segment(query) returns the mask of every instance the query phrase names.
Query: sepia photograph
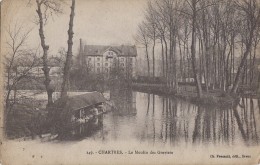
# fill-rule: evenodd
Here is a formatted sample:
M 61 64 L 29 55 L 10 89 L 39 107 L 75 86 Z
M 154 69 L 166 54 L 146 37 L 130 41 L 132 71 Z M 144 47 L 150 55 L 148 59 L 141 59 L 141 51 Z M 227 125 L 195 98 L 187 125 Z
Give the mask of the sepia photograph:
M 111 164 L 140 165 L 148 164 L 169 165 L 191 165 L 195 164 L 216 165 L 260 165 L 260 0 L 254 0 L 1 0 L 0 5 L 0 85 L 1 89 L 0 100 L 0 165 L 82 165 L 86 164 L 101 165 Z

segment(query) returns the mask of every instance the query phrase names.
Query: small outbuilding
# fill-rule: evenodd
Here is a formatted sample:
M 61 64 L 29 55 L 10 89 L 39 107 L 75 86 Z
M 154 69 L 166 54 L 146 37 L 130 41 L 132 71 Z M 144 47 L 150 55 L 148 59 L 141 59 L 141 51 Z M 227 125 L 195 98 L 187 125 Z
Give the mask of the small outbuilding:
M 101 93 L 97 92 L 90 92 L 85 94 L 74 96 L 68 97 L 61 99 L 61 98 L 54 102 L 48 109 L 50 116 L 50 117 L 55 124 L 57 127 L 57 125 L 63 127 L 71 126 L 71 124 L 86 122 L 91 118 L 100 114 L 107 110 L 107 108 L 106 104 L 107 100 L 105 98 Z

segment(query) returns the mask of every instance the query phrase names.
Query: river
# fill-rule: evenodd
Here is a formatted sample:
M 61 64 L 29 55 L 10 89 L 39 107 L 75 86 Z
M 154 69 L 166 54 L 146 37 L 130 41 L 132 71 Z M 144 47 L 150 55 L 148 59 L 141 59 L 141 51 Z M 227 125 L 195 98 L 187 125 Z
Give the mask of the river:
M 221 109 L 214 107 L 199 106 L 179 99 L 134 91 L 126 89 L 115 88 L 105 92 L 115 102 L 116 108 L 114 111 L 104 114 L 95 122 L 88 125 L 82 125 L 75 130 L 75 139 L 62 141 L 58 140 L 45 141 L 44 139 L 37 138 L 33 140 L 27 140 L 19 139 L 6 141 L 0 146 L 4 149 L 3 157 L 13 157 L 13 155 L 20 155 L 13 159 L 8 159 L 15 164 L 29 164 L 26 162 L 32 162 L 32 164 L 53 164 L 54 161 L 58 164 L 87 164 L 109 164 L 110 160 L 118 164 L 125 164 L 131 162 L 131 164 L 140 164 L 140 162 L 161 162 L 161 164 L 173 164 L 172 160 L 186 164 L 202 164 L 206 162 L 209 164 L 248 164 L 253 161 L 256 162 L 259 156 L 260 128 L 260 100 L 247 98 L 241 98 L 238 106 L 228 109 Z M 167 156 L 163 154 L 149 155 L 151 154 L 128 154 L 135 151 L 146 152 L 155 151 L 153 152 L 164 151 L 174 153 Z M 124 155 L 102 154 L 111 150 L 116 150 Z M 223 155 L 228 155 L 229 159 L 212 159 L 212 156 Z M 242 158 L 244 154 L 249 158 Z M 73 94 L 80 94 L 80 91 Z
M 259 144 L 260 140 L 259 135 L 260 137 L 260 100 L 247 98 L 241 98 L 238 106 L 228 109 L 222 109 L 214 107 L 199 106 L 183 100 L 134 91 L 127 89 L 113 89 L 113 91 L 107 91 L 110 95 L 111 100 L 115 101 L 116 109 L 110 113 L 104 114 L 100 120 L 98 125 L 92 129 L 87 129 L 87 134 L 84 134 L 84 128 L 78 128 L 79 137 L 87 140 L 88 139 L 105 142 L 114 141 L 134 141 L 138 143 L 143 143 L 148 145 L 165 146 L 174 146 L 179 145 L 183 146 L 187 145 L 189 146 L 193 144 L 207 146 L 207 145 L 220 146 L 224 145 L 227 146 L 238 145 L 254 146 Z

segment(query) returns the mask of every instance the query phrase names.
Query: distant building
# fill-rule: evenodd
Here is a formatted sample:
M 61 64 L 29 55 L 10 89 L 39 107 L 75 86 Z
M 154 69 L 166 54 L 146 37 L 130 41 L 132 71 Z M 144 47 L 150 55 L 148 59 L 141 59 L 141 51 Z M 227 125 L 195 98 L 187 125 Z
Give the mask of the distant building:
M 28 76 L 39 77 L 44 77 L 43 66 L 41 57 L 36 60 L 38 62 L 32 66 L 25 65 L 21 66 L 18 66 L 17 71 L 19 72 L 23 72 L 29 69 L 28 74 Z M 51 78 L 55 78 L 63 76 L 62 75 L 62 62 L 60 62 L 58 58 L 51 56 L 48 60 L 48 66 L 50 69 L 49 74 Z
M 44 77 L 43 66 L 35 66 L 31 68 L 28 73 L 28 76 L 40 77 Z M 50 68 L 49 75 L 50 73 L 50 77 L 54 77 L 54 78 L 62 76 L 61 75 L 61 68 L 57 66 L 51 66 Z M 18 67 L 18 70 L 21 72 L 28 69 L 28 67 Z
M 122 45 L 118 46 L 100 45 L 85 45 L 83 46 L 81 39 L 80 41 L 80 49 L 79 54 L 77 59 L 77 63 L 79 67 L 87 66 L 90 72 L 97 74 L 102 74 L 106 76 L 108 79 L 113 73 L 116 74 L 120 74 L 127 78 L 131 78 L 136 76 L 136 63 L 137 51 L 135 46 L 133 45 Z
M 20 89 L 43 89 L 45 88 L 44 85 L 45 76 L 44 76 L 42 60 L 43 59 L 40 58 L 36 59 L 37 63 L 33 66 L 29 66 L 25 64 L 21 66 L 18 66 L 17 69 L 13 74 L 17 74 L 26 73 L 26 78 L 24 78 L 18 87 Z M 61 61 L 55 57 L 50 57 L 48 63 L 49 71 L 49 75 L 51 80 L 50 85 L 57 90 L 58 89 L 60 88 L 62 81 L 62 77 L 63 73 L 62 68 L 63 70 L 63 65 Z

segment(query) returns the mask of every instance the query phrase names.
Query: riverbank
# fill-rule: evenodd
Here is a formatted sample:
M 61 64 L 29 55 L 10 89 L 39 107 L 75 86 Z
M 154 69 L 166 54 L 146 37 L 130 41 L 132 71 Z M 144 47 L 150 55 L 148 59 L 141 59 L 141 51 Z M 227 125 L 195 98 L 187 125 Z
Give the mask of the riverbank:
M 7 116 L 7 121 L 6 125 L 7 129 L 6 130 L 6 134 L 9 139 L 14 139 L 26 137 L 30 137 L 32 139 L 39 135 L 49 132 L 48 128 L 47 111 L 40 106 L 41 102 L 40 100 L 30 99 L 31 100 L 26 99 L 26 102 L 24 99 L 23 102 L 22 102 L 15 104 L 12 110 Z
M 220 91 L 210 91 L 206 93 L 204 91 L 203 94 L 200 99 L 199 97 L 198 99 L 197 94 L 195 91 L 179 91 L 177 92 L 170 89 L 160 84 L 147 84 L 133 83 L 131 86 L 133 90 L 139 91 L 142 92 L 153 93 L 159 95 L 165 95 L 178 98 L 189 101 L 195 104 L 223 107 L 231 107 L 236 104 L 239 98 L 235 96 L 231 96 L 227 94 Z

